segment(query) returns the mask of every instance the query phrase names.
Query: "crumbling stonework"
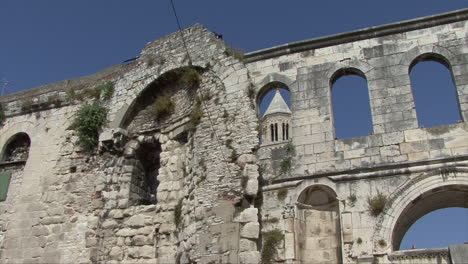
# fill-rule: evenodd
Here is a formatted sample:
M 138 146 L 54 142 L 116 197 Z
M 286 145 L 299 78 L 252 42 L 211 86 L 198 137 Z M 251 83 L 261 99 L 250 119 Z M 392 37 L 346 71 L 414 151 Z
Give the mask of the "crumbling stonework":
M 466 170 L 468 150 L 468 104 L 467 9 L 450 13 L 281 46 L 247 54 L 244 61 L 230 56 L 223 41 L 198 24 L 183 30 L 189 53 L 184 49 L 180 31 L 148 44 L 135 62 L 110 68 L 91 76 L 49 85 L 0 98 L 6 117 L 0 129 L 1 155 L 14 158 L 2 159 L 0 172 L 12 173 L 6 200 L 0 203 L 0 260 L 5 263 L 259 263 L 268 244 L 273 255 L 263 257 L 277 262 L 370 263 L 377 260 L 398 263 L 449 261 L 448 250 L 398 251 L 401 240 L 410 225 L 427 212 L 451 206 L 467 207 L 468 177 Z M 442 58 L 453 73 L 462 120 L 458 124 L 428 128 L 418 127 L 408 71 L 418 60 Z M 331 102 L 331 86 L 339 72 L 360 71 L 368 81 L 374 129 L 373 135 L 342 140 L 335 138 Z M 290 139 L 260 146 L 258 106 L 261 97 L 272 87 L 291 91 L 291 117 L 287 119 Z M 77 134 L 71 125 L 75 114 L 81 105 L 97 100 L 93 88 L 110 81 L 114 88 L 112 96 L 101 104 L 107 108 L 107 122 L 99 136 L 99 145 L 94 153 L 86 153 L 79 147 Z M 13 150 L 5 147 L 19 134 L 30 138 L 29 154 L 25 155 L 24 144 Z M 155 104 L 161 96 L 169 103 L 163 115 L 155 115 Z M 264 238 L 269 232 L 281 235 L 278 243 L 267 244 Z M 369 201 L 377 197 L 385 197 L 382 208 L 370 208 Z

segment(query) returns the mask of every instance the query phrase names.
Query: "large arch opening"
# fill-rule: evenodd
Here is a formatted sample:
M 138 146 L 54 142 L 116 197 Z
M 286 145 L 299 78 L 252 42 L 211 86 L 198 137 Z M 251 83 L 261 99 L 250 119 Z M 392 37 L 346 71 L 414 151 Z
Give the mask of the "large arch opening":
M 330 84 L 332 97 L 333 119 L 335 131 L 335 136 L 342 139 L 355 137 L 366 136 L 373 133 L 372 119 L 367 81 L 364 73 L 357 69 L 353 68 L 343 68 L 335 72 L 330 81 Z
M 26 161 L 28 158 L 31 141 L 28 135 L 24 132 L 20 132 L 11 137 L 7 142 L 3 149 L 1 158 L 1 162 Z
M 291 138 L 291 95 L 288 87 L 284 84 L 280 82 L 272 82 L 261 88 L 257 98 L 257 107 L 259 116 L 261 120 L 259 135 L 260 137 L 260 142 L 262 145 L 279 143 L 287 141 Z
M 163 74 L 144 88 L 129 108 L 121 122 L 121 126 L 131 132 L 146 131 L 154 129 L 165 125 L 171 120 L 177 120 L 185 116 L 189 115 L 196 102 L 197 91 L 200 85 L 203 69 L 198 67 L 184 67 L 169 71 Z
M 441 55 L 432 53 L 427 53 L 417 57 L 410 65 L 409 72 L 418 122 L 420 126 L 429 127 L 452 124 L 462 119 L 451 68 L 449 61 Z
M 299 253 L 299 260 L 307 263 L 342 263 L 341 246 L 341 234 L 339 208 L 337 197 L 335 192 L 329 187 L 322 185 L 314 185 L 307 188 L 299 195 L 297 205 L 298 209 L 297 228 L 298 226 L 297 246 Z
M 421 218 L 430 213 L 440 209 L 453 207 L 468 208 L 468 185 L 448 185 L 446 186 L 437 187 L 420 195 L 409 204 L 405 208 L 400 215 L 393 229 L 392 236 L 392 242 L 393 250 L 399 250 L 404 249 L 400 246 L 405 235 L 412 226 L 414 224 Z M 430 232 L 434 229 L 439 227 L 434 225 L 426 232 Z M 445 223 L 436 223 L 439 225 L 445 225 Z M 468 233 L 466 237 L 468 242 Z M 437 237 L 433 237 L 432 239 L 437 239 Z

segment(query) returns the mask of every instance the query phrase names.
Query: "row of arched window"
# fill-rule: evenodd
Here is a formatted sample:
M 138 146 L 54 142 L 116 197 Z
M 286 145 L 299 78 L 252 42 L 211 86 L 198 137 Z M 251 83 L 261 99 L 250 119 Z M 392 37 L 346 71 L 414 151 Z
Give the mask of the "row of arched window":
M 415 105 L 418 124 L 422 127 L 430 127 L 455 123 L 461 120 L 461 116 L 455 87 L 449 62 L 441 56 L 436 54 L 425 54 L 416 58 L 410 66 L 409 73 L 412 96 Z M 338 70 L 331 80 L 331 98 L 336 138 L 349 138 L 369 135 L 373 133 L 373 126 L 369 95 L 370 91 L 367 86 L 366 75 L 357 69 L 350 68 Z M 380 105 L 389 107 L 405 103 L 411 103 L 411 94 L 405 95 L 392 96 L 392 88 L 381 91 L 388 94 L 379 100 L 383 100 Z M 273 142 L 283 139 L 289 139 L 289 128 L 282 127 L 288 124 L 281 124 L 282 135 L 278 134 L 277 124 L 269 126 L 269 139 Z M 271 92 L 266 92 L 260 100 L 260 115 L 268 103 L 263 103 Z M 289 96 L 283 96 L 290 107 Z M 282 93 L 288 92 L 287 87 L 283 85 Z M 400 120 L 407 119 L 408 116 L 403 116 Z M 404 97 L 403 101 L 398 101 Z
M 270 124 L 270 128 L 271 142 L 275 142 L 287 140 L 289 139 L 289 124 L 287 123 L 281 123 L 281 131 L 282 136 L 279 137 L 278 131 L 278 123 L 273 123 L 275 124 Z

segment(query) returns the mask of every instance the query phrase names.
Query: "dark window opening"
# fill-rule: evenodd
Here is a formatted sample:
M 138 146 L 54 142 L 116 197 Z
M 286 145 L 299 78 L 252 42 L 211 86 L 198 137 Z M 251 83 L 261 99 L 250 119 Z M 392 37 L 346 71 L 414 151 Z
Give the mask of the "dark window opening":
M 278 125 L 279 124 L 275 123 L 275 141 L 278 141 Z
M 286 124 L 286 140 L 290 139 L 289 138 L 289 124 Z
M 11 139 L 10 139 L 5 148 L 4 151 L 2 158 L 2 162 L 27 161 L 29 154 L 29 150 L 31 142 L 29 136 L 25 133 L 18 133 Z
M 285 125 L 286 124 L 282 123 L 282 140 L 285 140 Z
M 142 143 L 136 154 L 137 159 L 136 168 L 133 172 L 131 187 L 131 195 L 130 199 L 133 204 L 155 204 L 157 201 L 157 189 L 159 182 L 157 178 L 159 173 L 161 146 L 158 141 L 154 143 Z
M 363 136 L 367 136 L 373 132 L 372 120 L 367 82 L 363 74 L 357 70 L 353 69 L 343 69 L 338 72 L 331 81 L 332 87 L 332 103 L 334 120 L 335 134 L 336 138 L 350 138 Z
M 419 125 L 423 127 L 430 127 L 451 124 L 461 120 L 461 116 L 455 88 L 449 64 L 443 59 L 436 57 L 425 58 L 423 55 L 421 59 L 416 59 L 410 70 L 410 76 L 417 117 Z
M 271 138 L 272 143 L 274 140 L 274 125 L 272 124 L 270 124 Z

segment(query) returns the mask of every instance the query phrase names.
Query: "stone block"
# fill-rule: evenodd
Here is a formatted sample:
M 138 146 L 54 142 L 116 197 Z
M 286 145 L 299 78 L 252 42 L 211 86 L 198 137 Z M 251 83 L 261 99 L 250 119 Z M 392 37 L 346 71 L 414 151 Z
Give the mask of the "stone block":
M 260 253 L 257 251 L 249 251 L 247 252 L 243 252 L 239 253 L 239 263 L 244 264 L 253 264 L 260 263 Z
M 258 222 L 258 209 L 256 208 L 247 208 L 241 212 L 238 217 L 237 221 L 242 223 L 253 222 Z
M 243 238 L 258 239 L 259 235 L 259 223 L 257 222 L 251 222 L 244 225 L 241 230 L 241 237 Z
M 241 252 L 245 252 L 249 251 L 256 250 L 257 246 L 256 242 L 248 239 L 243 239 L 241 238 L 239 242 L 239 251 Z
M 258 180 L 251 180 L 249 179 L 246 184 L 245 191 L 244 189 L 244 194 L 247 196 L 252 196 L 252 197 L 257 195 L 259 186 L 258 184 Z
M 145 225 L 145 221 L 144 216 L 140 215 L 135 215 L 131 217 L 124 223 L 127 225 L 131 227 L 143 227 Z

